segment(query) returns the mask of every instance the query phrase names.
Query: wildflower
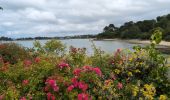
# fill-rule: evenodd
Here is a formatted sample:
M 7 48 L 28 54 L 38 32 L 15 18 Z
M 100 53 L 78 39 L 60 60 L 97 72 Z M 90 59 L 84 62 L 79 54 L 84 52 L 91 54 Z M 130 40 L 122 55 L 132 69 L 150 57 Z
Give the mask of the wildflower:
M 55 92 L 59 91 L 59 87 L 58 86 L 54 86 L 52 87 Z
M 50 100 L 52 95 L 49 91 L 47 94 L 47 100 Z
M 53 94 L 51 97 L 51 100 L 56 100 L 56 98 Z
M 44 89 L 44 91 L 48 91 L 49 89 L 50 88 L 46 86 Z
M 37 57 L 33 60 L 37 63 L 38 63 L 42 60 L 38 57 Z
M 5 95 L 0 95 L 0 100 L 3 100 L 4 96 Z
M 25 99 L 27 98 L 23 97 L 19 100 L 27 100 Z
M 78 83 L 77 78 L 72 78 L 72 80 L 71 80 L 74 86 L 74 87 L 78 87 Z
M 97 75 L 102 76 L 102 72 L 101 72 L 100 68 L 96 67 L 97 68 L 93 68 L 93 71 L 95 71 Z
M 83 82 L 79 82 L 78 86 L 80 90 L 81 89 L 83 90 L 81 91 L 86 91 L 88 89 L 88 85 Z
M 78 100 L 88 100 L 88 94 L 82 93 L 80 94 L 78 94 Z
M 79 74 L 80 74 L 82 70 L 80 68 L 76 68 L 75 70 L 74 68 L 73 74 L 77 76 L 79 76 Z
M 119 69 L 115 69 L 114 71 L 117 75 L 118 73 L 119 75 L 120 71 Z
M 160 95 L 159 100 L 167 100 L 167 99 L 166 95 Z
M 29 84 L 29 80 L 23 80 L 22 83 L 24 85 L 28 85 Z
M 119 90 L 123 88 L 123 84 L 119 82 L 117 85 L 117 87 Z
M 73 90 L 74 89 L 74 85 L 71 85 L 67 88 L 68 92 L 69 92 Z
M 55 86 L 56 85 L 56 81 L 51 79 L 46 81 L 49 82 L 47 83 L 51 86 Z
M 58 65 L 58 66 L 62 69 L 66 67 L 67 69 L 69 66 L 69 64 L 63 62 Z
M 153 99 L 154 94 L 155 96 L 156 90 L 155 88 L 152 84 L 148 85 L 150 84 L 145 84 L 143 90 L 142 89 L 143 95 L 144 95 L 146 99 Z
M 117 52 L 120 52 L 121 51 L 120 47 L 118 50 L 117 48 Z
M 33 63 L 29 60 L 24 60 L 24 64 L 27 68 L 28 67 Z
M 57 85 L 55 80 L 51 79 L 49 80 L 47 80 L 48 85 L 53 89 L 53 91 L 57 92 L 59 89 L 59 87 Z
M 132 72 L 128 72 L 128 76 L 133 76 Z
M 138 92 L 139 92 L 139 88 L 138 87 L 133 85 L 132 88 L 132 92 L 133 96 L 137 96 Z

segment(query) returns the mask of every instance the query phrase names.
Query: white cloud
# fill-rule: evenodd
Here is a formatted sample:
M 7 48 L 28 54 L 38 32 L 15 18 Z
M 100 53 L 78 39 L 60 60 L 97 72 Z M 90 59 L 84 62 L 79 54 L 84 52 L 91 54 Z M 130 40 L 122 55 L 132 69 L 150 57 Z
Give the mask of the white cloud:
M 131 20 L 135 21 L 147 19 L 152 19 L 158 16 L 166 14 L 170 12 L 170 0 L 9 0 L 3 0 L 0 5 L 5 9 L 0 12 L 0 36 L 5 35 L 11 37 L 21 37 L 34 36 L 32 37 L 39 36 L 57 36 L 79 34 L 95 34 L 101 31 L 104 26 L 108 24 L 113 23 L 119 26 L 125 22 Z

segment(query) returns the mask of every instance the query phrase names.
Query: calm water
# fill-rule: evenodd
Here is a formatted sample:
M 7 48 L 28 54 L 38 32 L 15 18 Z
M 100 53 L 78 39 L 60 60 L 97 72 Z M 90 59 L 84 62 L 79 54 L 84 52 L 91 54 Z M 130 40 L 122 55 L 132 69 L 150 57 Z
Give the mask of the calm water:
M 107 53 L 111 53 L 115 51 L 119 48 L 123 49 L 124 48 L 132 49 L 133 46 L 137 44 L 131 44 L 124 41 L 117 40 L 115 41 L 93 41 L 97 48 L 99 48 Z M 89 39 L 68 39 L 64 40 L 61 40 L 61 42 L 65 44 L 67 47 L 67 51 L 71 45 L 72 46 L 79 48 L 86 48 L 87 50 L 87 54 L 92 54 L 93 52 L 92 45 L 92 41 Z M 25 47 L 31 48 L 32 46 L 33 48 L 33 44 L 34 40 L 30 40 L 32 41 L 12 41 L 19 44 Z M 39 40 L 42 45 L 49 40 Z

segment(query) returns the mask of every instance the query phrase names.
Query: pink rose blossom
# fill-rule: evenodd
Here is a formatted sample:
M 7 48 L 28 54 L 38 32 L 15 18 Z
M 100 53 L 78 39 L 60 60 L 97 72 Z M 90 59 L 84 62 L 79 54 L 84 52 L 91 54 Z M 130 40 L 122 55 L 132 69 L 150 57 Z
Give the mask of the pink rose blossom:
M 74 89 L 74 85 L 71 85 L 67 88 L 68 92 L 69 92 L 73 90 Z
M 57 86 L 53 86 L 53 90 L 56 92 L 59 91 L 59 87 Z
M 63 62 L 58 65 L 61 69 L 64 68 L 68 68 L 69 66 L 69 64 Z
M 56 100 L 56 98 L 53 94 L 51 97 L 51 100 Z
M 42 60 L 38 57 L 37 57 L 33 60 L 37 63 L 38 63 Z
M 55 80 L 51 79 L 49 79 L 48 81 L 47 79 L 47 83 L 55 92 L 59 91 L 59 87 L 57 85 Z
M 100 68 L 96 67 L 97 68 L 93 68 L 93 71 L 95 71 L 97 75 L 102 76 L 102 72 L 101 72 Z
M 47 79 L 47 83 L 51 86 L 54 87 L 52 86 L 56 86 L 56 81 L 52 79 L 48 80 Z
M 3 100 L 4 96 L 5 95 L 0 95 L 0 100 Z
M 78 94 L 78 100 L 88 100 L 88 94 L 82 93 L 80 94 Z
M 77 76 L 79 76 L 79 74 L 80 74 L 82 70 L 80 68 L 76 68 L 75 70 L 74 68 L 73 74 Z
M 90 71 L 94 69 L 90 66 L 83 66 L 84 71 L 85 70 L 89 70 Z
M 78 87 L 78 83 L 77 78 L 72 78 L 72 80 L 71 80 L 74 86 L 74 87 Z
M 31 66 L 32 62 L 29 60 L 24 60 L 24 65 L 27 67 Z
M 82 91 L 86 91 L 88 89 L 88 85 L 83 82 L 79 82 L 79 89 L 82 89 Z
M 23 97 L 19 100 L 27 100 L 25 99 L 27 98 Z
M 122 49 L 117 49 L 117 52 L 120 52 L 121 50 Z
M 49 91 L 47 94 L 47 100 L 50 100 L 52 95 Z
M 117 87 L 119 90 L 123 88 L 123 84 L 119 82 L 117 85 Z
M 23 80 L 22 83 L 24 85 L 28 85 L 29 84 L 29 80 Z

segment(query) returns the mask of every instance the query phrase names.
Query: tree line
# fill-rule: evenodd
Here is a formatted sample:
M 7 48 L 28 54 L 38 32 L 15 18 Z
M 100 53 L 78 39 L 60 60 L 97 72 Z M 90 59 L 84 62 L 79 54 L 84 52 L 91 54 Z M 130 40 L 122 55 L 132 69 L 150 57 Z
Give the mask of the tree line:
M 156 19 L 148 20 L 139 21 L 135 22 L 131 21 L 125 23 L 119 27 L 117 27 L 113 24 L 109 24 L 109 25 L 104 27 L 103 30 L 103 32 L 99 33 L 97 36 L 98 39 L 110 38 L 114 38 L 129 39 L 149 39 L 151 36 L 153 32 L 156 28 L 158 28 L 162 31 L 163 35 L 163 39 L 169 41 L 170 41 L 170 14 L 162 16 L 158 16 Z

